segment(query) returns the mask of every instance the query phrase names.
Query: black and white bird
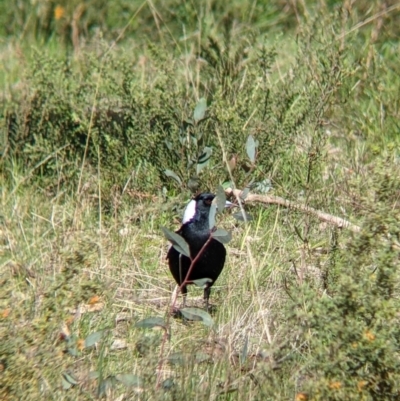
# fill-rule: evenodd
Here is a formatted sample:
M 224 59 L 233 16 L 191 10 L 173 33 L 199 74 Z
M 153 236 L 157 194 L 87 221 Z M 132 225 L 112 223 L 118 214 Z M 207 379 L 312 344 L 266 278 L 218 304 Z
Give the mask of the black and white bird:
M 201 193 L 189 202 L 185 210 L 181 227 L 176 233 L 183 237 L 189 246 L 191 257 L 193 261 L 197 255 L 209 238 L 211 233 L 209 222 L 209 217 L 211 205 L 215 195 L 210 193 Z M 211 287 L 219 276 L 224 266 L 226 255 L 226 250 L 223 244 L 215 239 L 211 239 L 197 260 L 192 270 L 188 279 L 189 281 L 207 278 L 212 280 L 205 285 L 204 292 L 204 297 L 207 311 Z M 171 245 L 167 257 L 171 273 L 178 285 L 182 284 L 189 270 L 192 261 L 186 256 L 180 253 Z M 186 300 L 187 288 L 185 285 L 182 289 L 184 305 Z M 226 206 L 232 205 L 228 200 Z

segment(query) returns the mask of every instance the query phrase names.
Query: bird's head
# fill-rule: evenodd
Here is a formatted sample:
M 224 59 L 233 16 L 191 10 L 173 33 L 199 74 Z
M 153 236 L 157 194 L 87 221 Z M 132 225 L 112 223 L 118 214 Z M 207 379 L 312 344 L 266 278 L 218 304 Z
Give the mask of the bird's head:
M 215 195 L 211 193 L 201 193 L 190 201 L 187 206 L 184 213 L 182 224 L 188 223 L 192 221 L 197 221 L 201 219 L 208 219 L 210 211 L 211 205 L 215 197 Z M 225 207 L 228 207 L 232 205 L 232 202 L 226 201 Z

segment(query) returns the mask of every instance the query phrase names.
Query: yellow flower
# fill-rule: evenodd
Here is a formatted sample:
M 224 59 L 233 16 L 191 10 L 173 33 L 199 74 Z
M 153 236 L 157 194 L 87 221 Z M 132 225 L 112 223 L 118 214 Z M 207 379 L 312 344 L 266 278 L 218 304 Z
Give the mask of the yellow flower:
M 59 5 L 57 5 L 54 10 L 54 17 L 56 20 L 60 20 L 65 14 L 65 8 Z
M 341 382 L 337 381 L 333 382 L 332 381 L 329 385 L 329 388 L 332 389 L 336 390 L 340 389 L 342 385 L 341 386 Z
M 3 318 L 7 318 L 9 316 L 11 309 L 12 308 L 7 308 L 1 311 L 1 317 Z
M 375 336 L 371 331 L 367 330 L 364 333 L 365 336 L 367 340 L 371 342 L 375 340 Z
M 77 342 L 77 346 L 78 350 L 82 351 L 85 347 L 85 341 L 82 339 L 78 339 Z
M 367 381 L 362 380 L 358 382 L 357 385 L 358 391 L 361 392 L 367 384 Z
M 306 393 L 302 392 L 301 392 L 297 394 L 295 398 L 296 401 L 307 401 L 308 399 L 308 395 Z
M 99 302 L 100 301 L 100 297 L 97 295 L 95 295 L 90 298 L 88 303 L 90 304 L 88 305 L 93 305 Z

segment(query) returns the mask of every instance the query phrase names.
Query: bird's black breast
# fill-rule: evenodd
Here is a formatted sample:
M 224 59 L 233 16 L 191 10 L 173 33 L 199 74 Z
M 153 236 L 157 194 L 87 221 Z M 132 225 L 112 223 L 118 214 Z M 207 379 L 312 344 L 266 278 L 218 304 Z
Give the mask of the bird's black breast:
M 209 286 L 211 286 L 216 281 L 224 266 L 226 255 L 225 247 L 219 241 L 212 239 L 208 244 L 197 261 L 190 275 L 189 280 L 195 280 L 203 278 L 210 278 L 212 281 Z M 189 258 L 181 254 L 181 261 L 179 261 L 180 253 L 173 247 L 171 247 L 167 256 L 169 263 L 170 270 L 175 280 L 179 284 L 181 284 L 185 278 L 190 266 L 191 262 Z M 198 253 L 207 240 L 209 235 L 209 231 L 206 235 L 195 234 L 193 230 L 185 230 L 184 226 L 177 232 L 188 242 L 192 260 L 196 257 Z

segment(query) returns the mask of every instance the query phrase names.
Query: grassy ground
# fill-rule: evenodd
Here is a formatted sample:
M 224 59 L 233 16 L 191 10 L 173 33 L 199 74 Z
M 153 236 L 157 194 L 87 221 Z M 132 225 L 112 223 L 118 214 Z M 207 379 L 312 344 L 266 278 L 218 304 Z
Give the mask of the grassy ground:
M 79 2 L 33 4 L 24 1 L 13 12 L 25 23 L 12 25 L 9 12 L 1 14 L 9 31 L 2 31 L 1 103 L 2 153 L 0 172 L 0 394 L 2 399 L 217 400 L 391 400 L 399 398 L 398 310 L 400 233 L 398 228 L 400 187 L 399 142 L 399 5 L 395 2 L 271 2 L 237 2 L 224 6 L 211 0 L 200 6 L 183 2 L 117 2 L 107 11 L 107 4 L 91 1 L 81 11 Z M 260 193 L 272 182 L 271 194 L 349 220 L 360 228 L 359 232 L 339 228 L 301 210 L 248 201 L 244 208 L 254 218 L 250 223 L 238 222 L 229 211 L 219 216 L 218 226 L 232 232 L 225 269 L 211 292 L 213 326 L 173 318 L 169 312 L 175 286 L 165 260 L 168 244 L 159 227 L 178 228 L 184 205 L 191 196 L 190 178 L 200 181 L 195 189 L 215 191 L 221 183 L 243 189 L 253 183 L 252 193 Z M 188 123 L 200 98 L 207 98 L 207 120 Z M 202 308 L 202 290 L 190 287 L 188 304 Z M 255 159 L 246 143 L 250 135 L 258 141 Z M 205 148 L 213 149 L 209 160 L 200 167 Z M 174 173 L 175 179 L 165 175 L 166 168 Z

